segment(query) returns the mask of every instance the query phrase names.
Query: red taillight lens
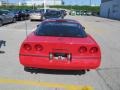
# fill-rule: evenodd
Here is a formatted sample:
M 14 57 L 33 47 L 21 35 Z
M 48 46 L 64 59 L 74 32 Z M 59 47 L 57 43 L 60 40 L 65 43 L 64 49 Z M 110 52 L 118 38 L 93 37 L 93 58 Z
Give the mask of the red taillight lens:
M 40 45 L 35 45 L 35 50 L 38 51 L 42 51 L 43 49 L 44 48 Z
M 86 53 L 87 52 L 87 48 L 83 46 L 79 48 L 79 52 L 82 53 Z
M 31 45 L 27 44 L 25 44 L 24 43 L 23 48 L 28 51 L 32 50 L 32 49 Z
M 90 49 L 90 53 L 97 53 L 98 52 L 98 48 L 97 47 L 93 47 Z

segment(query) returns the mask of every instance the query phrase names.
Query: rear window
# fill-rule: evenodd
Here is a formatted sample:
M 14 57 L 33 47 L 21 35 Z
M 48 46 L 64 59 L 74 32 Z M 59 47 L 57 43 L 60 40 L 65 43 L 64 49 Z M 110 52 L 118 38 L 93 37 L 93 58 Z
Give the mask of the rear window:
M 41 13 L 45 11 L 43 10 L 37 10 L 33 12 L 37 13 Z
M 61 13 L 58 11 L 49 11 L 44 14 L 46 15 L 59 15 Z
M 68 22 L 70 23 L 66 22 L 45 22 L 43 23 L 38 27 L 36 31 L 36 35 L 41 36 L 51 36 L 66 37 L 86 37 L 86 34 L 84 30 L 83 30 L 81 25 L 76 23 L 72 23 Z

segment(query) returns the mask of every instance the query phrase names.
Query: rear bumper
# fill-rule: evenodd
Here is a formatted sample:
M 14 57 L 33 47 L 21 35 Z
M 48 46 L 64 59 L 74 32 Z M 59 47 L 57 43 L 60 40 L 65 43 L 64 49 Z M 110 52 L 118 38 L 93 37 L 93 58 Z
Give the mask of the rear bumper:
M 33 20 L 42 20 L 42 16 L 30 16 L 30 19 Z
M 58 60 L 49 60 L 49 57 L 45 57 L 33 56 L 26 56 L 20 55 L 20 62 L 23 66 L 27 67 L 36 68 L 51 69 L 66 70 L 82 70 L 91 69 L 95 69 L 99 67 L 100 66 L 100 62 L 101 62 L 100 58 L 90 58 L 90 59 L 88 58 L 84 59 L 86 58 L 80 59 L 74 59 L 71 61 L 66 61 L 62 60 L 64 61 Z

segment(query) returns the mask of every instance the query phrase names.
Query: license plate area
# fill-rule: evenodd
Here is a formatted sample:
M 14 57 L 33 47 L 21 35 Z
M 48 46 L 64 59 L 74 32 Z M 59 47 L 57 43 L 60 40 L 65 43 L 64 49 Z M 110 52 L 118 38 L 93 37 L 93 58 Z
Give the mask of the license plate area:
M 69 60 L 70 61 L 72 57 L 73 56 L 69 53 L 65 53 L 53 52 L 55 53 L 50 53 L 49 56 L 50 60 Z

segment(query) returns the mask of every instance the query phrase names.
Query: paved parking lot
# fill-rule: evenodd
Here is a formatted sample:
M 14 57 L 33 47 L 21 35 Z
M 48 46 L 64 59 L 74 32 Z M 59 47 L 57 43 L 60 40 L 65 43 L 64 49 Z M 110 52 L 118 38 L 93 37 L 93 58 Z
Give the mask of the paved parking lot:
M 0 49 L 1 50 L 6 52 L 4 53 L 0 53 L 0 90 L 67 90 L 80 90 L 79 88 L 82 86 L 89 86 L 94 88 L 94 90 L 120 90 L 120 59 L 120 37 L 119 39 L 120 31 L 120 21 L 106 19 L 104 18 L 89 16 L 67 16 L 66 18 L 74 19 L 79 21 L 79 22 L 85 26 L 87 32 L 92 35 L 99 44 L 101 48 L 102 52 L 102 62 L 101 67 L 97 70 L 91 70 L 88 72 L 75 72 L 71 71 L 67 72 L 61 71 L 48 71 L 44 70 L 38 71 L 38 73 L 37 74 L 24 71 L 24 67 L 19 64 L 19 48 L 22 42 L 26 36 L 26 32 L 25 30 L 27 25 L 27 29 L 28 33 L 32 32 L 40 22 L 37 22 L 23 21 L 11 24 L 5 25 L 1 27 L 0 28 L 0 40 L 5 40 L 6 42 L 6 46 L 1 48 Z

